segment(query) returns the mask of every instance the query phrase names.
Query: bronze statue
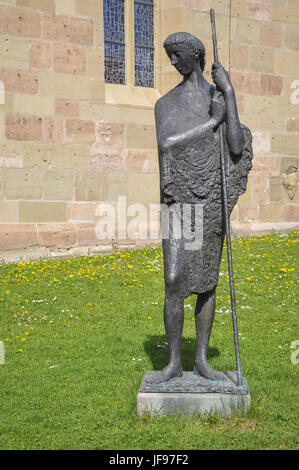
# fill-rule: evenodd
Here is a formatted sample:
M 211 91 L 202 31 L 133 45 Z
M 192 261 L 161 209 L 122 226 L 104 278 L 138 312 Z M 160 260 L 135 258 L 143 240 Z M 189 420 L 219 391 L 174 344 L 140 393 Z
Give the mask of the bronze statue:
M 224 373 L 211 369 L 207 360 L 207 351 L 215 313 L 215 290 L 217 285 L 223 245 L 225 235 L 220 160 L 220 148 L 218 128 L 221 124 L 224 132 L 224 151 L 228 168 L 227 179 L 227 206 L 230 214 L 240 194 L 245 192 L 252 159 L 251 132 L 239 120 L 234 90 L 227 72 L 219 62 L 215 62 L 212 67 L 212 77 L 216 87 L 209 84 L 203 75 L 205 64 L 205 48 L 202 42 L 190 33 L 182 32 L 170 35 L 164 42 L 164 47 L 172 64 L 183 77 L 182 81 L 164 96 L 159 99 L 155 107 L 155 113 L 160 170 L 161 214 L 161 224 L 168 224 L 167 234 L 162 241 L 164 261 L 165 294 L 164 321 L 170 356 L 169 364 L 159 373 L 158 381 L 163 382 L 183 375 L 180 351 L 184 317 L 184 299 L 191 294 L 198 294 L 195 313 L 196 335 L 196 352 L 194 372 L 210 380 L 224 380 Z M 167 209 L 173 208 L 173 214 L 178 216 L 183 229 L 184 222 L 183 209 L 186 205 L 190 207 L 191 219 L 191 231 L 201 230 L 202 242 L 200 248 L 187 249 L 185 244 L 189 241 L 184 234 L 178 237 L 174 226 L 174 217 L 166 217 Z M 194 215 L 198 206 L 202 208 L 202 223 L 200 229 L 196 225 Z

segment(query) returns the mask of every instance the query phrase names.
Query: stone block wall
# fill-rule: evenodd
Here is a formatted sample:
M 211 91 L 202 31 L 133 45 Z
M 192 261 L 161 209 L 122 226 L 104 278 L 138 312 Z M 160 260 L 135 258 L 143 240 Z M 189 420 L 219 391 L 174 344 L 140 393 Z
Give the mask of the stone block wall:
M 213 61 L 209 8 L 215 7 L 220 61 L 229 69 L 235 86 L 241 119 L 253 130 L 255 155 L 253 169 L 246 194 L 242 196 L 232 216 L 235 233 L 274 229 L 283 230 L 296 226 L 298 219 L 298 204 L 297 175 L 299 147 L 299 6 L 295 0 L 157 0 L 155 4 L 155 89 L 127 86 L 108 85 L 104 83 L 104 50 L 102 0 L 0 0 L 0 84 L 4 90 L 0 103 L 0 259 L 10 250 L 39 249 L 40 254 L 63 252 L 78 253 L 93 247 L 110 247 L 113 243 L 134 245 L 137 241 L 115 235 L 103 242 L 95 235 L 99 202 L 109 202 L 116 207 L 119 196 L 126 197 L 127 203 L 141 203 L 146 207 L 159 201 L 159 184 L 153 108 L 157 98 L 179 82 L 180 77 L 170 64 L 161 46 L 165 37 L 174 31 L 189 31 L 201 38 L 207 49 L 206 76 L 210 82 L 211 65 Z M 149 232 L 144 243 L 152 240 Z
M 111 247 L 111 243 L 133 244 L 137 241 L 127 239 L 117 240 L 117 233 L 105 241 L 96 236 L 97 206 L 103 202 L 116 205 L 119 196 L 126 197 L 128 204 L 136 202 L 147 205 L 159 202 L 158 164 L 157 160 L 153 108 L 156 99 L 160 96 L 158 90 L 104 86 L 104 50 L 102 0 L 10 0 L 0 2 L 0 79 L 4 86 L 5 95 L 0 105 L 0 248 L 3 259 L 8 250 L 27 249 L 27 253 L 47 254 L 52 253 L 78 253 L 92 247 Z
M 209 80 L 212 60 L 212 46 L 209 25 L 209 10 L 212 6 L 216 12 L 217 30 L 219 41 L 219 59 L 230 72 L 232 82 L 235 88 L 241 122 L 249 126 L 253 134 L 254 160 L 247 191 L 240 199 L 232 215 L 232 227 L 236 233 L 244 233 L 290 229 L 299 225 L 298 159 L 299 155 L 299 1 L 292 0 L 185 0 L 184 4 L 190 18 L 186 25 L 192 33 L 203 39 L 207 47 L 208 55 L 206 75 Z

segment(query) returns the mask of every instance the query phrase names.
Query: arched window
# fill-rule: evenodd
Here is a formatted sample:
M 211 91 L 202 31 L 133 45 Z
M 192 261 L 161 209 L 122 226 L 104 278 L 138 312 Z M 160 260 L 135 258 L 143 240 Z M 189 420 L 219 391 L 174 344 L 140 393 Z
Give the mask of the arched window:
M 104 16 L 104 34 L 105 56 L 105 82 L 110 83 L 124 85 L 131 85 L 147 87 L 154 87 L 154 4 L 152 0 L 103 0 Z
M 124 0 L 104 0 L 103 4 L 104 12 L 104 37 L 105 59 L 105 83 L 125 84 L 126 77 L 125 62 L 125 21 Z
M 134 0 L 134 28 L 135 36 L 134 34 L 135 46 L 135 86 L 154 87 L 154 5 L 152 0 Z

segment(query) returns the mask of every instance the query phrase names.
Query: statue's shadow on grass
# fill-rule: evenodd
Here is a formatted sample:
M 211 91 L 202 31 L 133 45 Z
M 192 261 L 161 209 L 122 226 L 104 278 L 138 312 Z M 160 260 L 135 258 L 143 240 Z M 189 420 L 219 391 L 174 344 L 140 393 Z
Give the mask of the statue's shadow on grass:
M 166 340 L 165 336 L 159 335 L 155 335 L 151 336 L 148 336 L 144 342 L 144 349 L 151 361 L 153 370 L 160 370 L 164 368 L 168 363 L 169 359 L 169 352 L 167 344 L 165 344 Z M 182 341 L 181 355 L 183 370 L 188 371 L 192 371 L 194 364 L 196 348 L 195 339 L 185 339 L 183 336 Z M 219 356 L 220 354 L 218 348 L 210 347 L 208 349 L 208 359 Z

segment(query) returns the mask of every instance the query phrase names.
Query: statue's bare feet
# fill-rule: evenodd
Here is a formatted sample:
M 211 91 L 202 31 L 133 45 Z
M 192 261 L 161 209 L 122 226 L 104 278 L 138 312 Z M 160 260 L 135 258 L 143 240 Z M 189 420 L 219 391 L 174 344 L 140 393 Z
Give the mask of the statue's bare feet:
M 194 370 L 194 372 L 206 378 L 207 379 L 215 381 L 226 381 L 227 379 L 226 375 L 222 372 L 213 370 L 207 363 L 203 363 L 199 364 L 195 363 Z
M 158 383 L 166 382 L 176 377 L 182 377 L 183 375 L 183 370 L 180 364 L 177 365 L 177 364 L 170 362 L 166 367 L 157 373 L 155 378 L 151 379 L 151 383 L 160 384 Z

